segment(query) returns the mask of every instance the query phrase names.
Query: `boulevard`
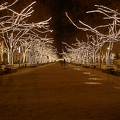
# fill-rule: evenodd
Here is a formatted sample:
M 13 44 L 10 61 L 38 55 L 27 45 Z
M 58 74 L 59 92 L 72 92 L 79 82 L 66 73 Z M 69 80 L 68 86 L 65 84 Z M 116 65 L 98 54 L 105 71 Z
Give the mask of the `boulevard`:
M 32 67 L 28 67 L 20 69 L 16 72 L 10 74 L 2 75 L 0 77 L 0 120 L 119 120 L 120 118 L 120 77 L 104 73 L 101 70 L 92 68 L 84 68 L 80 66 L 70 65 L 69 64 L 67 68 L 63 68 L 60 63 L 54 63 L 46 65 L 30 68 Z

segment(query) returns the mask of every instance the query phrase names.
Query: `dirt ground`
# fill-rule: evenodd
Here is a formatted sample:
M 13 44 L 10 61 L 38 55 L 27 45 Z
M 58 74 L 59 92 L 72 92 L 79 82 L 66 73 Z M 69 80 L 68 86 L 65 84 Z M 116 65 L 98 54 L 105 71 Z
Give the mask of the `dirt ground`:
M 110 75 L 103 73 L 99 70 L 87 68 L 83 68 L 78 66 L 69 65 L 67 69 L 63 69 L 59 63 L 55 63 L 50 65 L 40 66 L 33 68 L 29 68 L 19 69 L 16 73 L 0 76 L 0 120 L 120 120 L 120 77 Z

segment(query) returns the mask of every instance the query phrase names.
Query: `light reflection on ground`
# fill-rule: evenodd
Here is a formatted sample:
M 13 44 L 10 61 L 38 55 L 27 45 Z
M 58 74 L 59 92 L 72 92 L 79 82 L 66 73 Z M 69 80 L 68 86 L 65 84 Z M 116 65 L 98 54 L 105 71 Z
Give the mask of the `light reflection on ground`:
M 82 69 L 76 68 L 72 68 L 75 70 L 80 70 Z
M 97 75 L 91 74 L 88 76 L 93 77 Z
M 118 89 L 120 89 L 120 87 L 116 86 L 113 88 Z
M 90 80 L 102 80 L 104 79 L 98 78 L 87 78 Z
M 88 74 L 89 76 L 90 72 L 83 72 L 83 74 Z
M 96 82 L 85 82 L 85 84 L 96 85 L 100 84 L 102 83 Z

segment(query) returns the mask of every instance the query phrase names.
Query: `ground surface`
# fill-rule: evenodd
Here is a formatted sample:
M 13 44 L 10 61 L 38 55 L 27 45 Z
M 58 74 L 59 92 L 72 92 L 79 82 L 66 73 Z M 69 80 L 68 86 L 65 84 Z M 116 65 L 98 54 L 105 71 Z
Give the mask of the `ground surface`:
M 97 70 L 86 68 L 82 68 L 78 66 L 69 65 L 67 69 L 63 69 L 59 63 L 48 65 L 31 68 L 19 69 L 18 72 L 8 75 L 0 76 L 0 120 L 120 120 L 120 77 L 110 75 L 103 73 L 99 70 Z

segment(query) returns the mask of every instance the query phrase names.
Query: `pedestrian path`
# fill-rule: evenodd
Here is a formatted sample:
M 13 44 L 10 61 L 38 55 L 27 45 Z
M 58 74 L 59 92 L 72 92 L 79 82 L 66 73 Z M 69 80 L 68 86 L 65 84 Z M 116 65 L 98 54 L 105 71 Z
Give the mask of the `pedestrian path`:
M 19 70 L 18 72 L 3 76 L 0 80 L 0 119 L 3 120 L 92 120 L 119 120 L 120 118 L 119 114 L 120 110 L 120 83 L 117 77 L 115 76 L 112 78 L 111 76 L 101 72 L 102 71 L 87 68 L 83 68 L 79 66 L 68 65 L 67 69 L 63 69 L 63 67 L 58 63 L 48 65 L 35 67 L 36 68 L 27 68 Z M 115 82 L 115 77 L 117 82 Z

